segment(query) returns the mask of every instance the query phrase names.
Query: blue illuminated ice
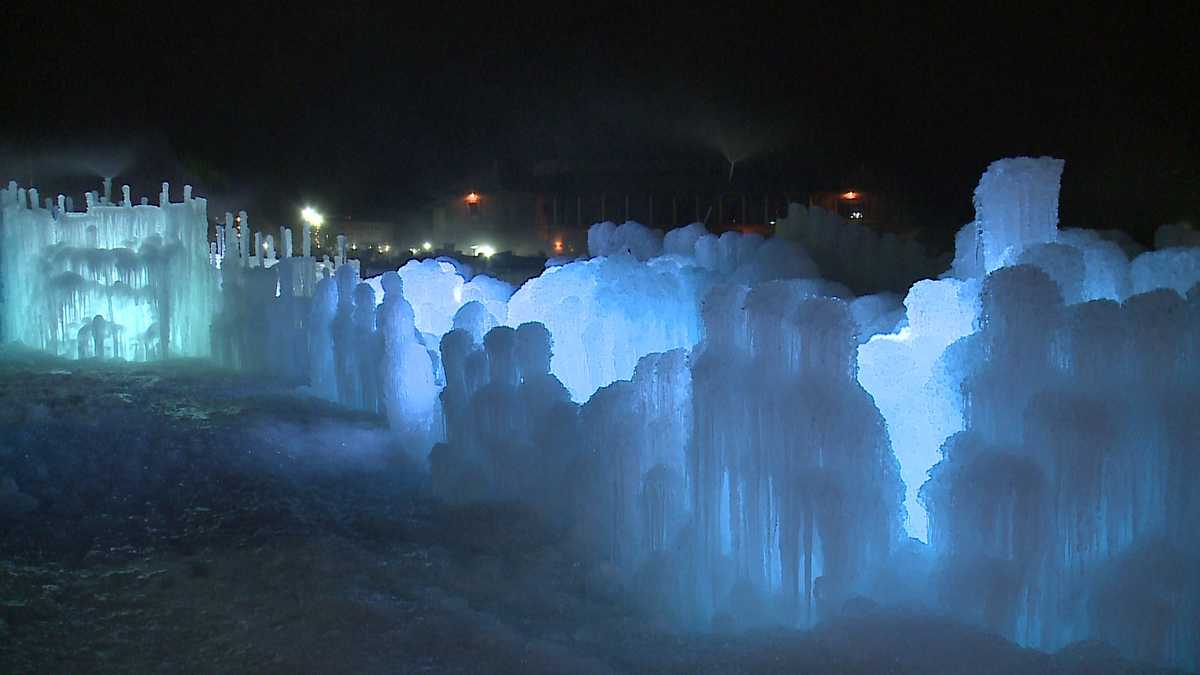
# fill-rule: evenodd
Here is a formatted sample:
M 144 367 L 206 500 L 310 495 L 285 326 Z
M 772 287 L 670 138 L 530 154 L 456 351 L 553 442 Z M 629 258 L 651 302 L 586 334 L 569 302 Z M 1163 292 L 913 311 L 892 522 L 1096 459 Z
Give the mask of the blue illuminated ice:
M 927 472 L 939 459 L 938 450 L 944 439 L 962 427 L 961 414 L 946 392 L 946 382 L 940 379 L 937 361 L 949 345 L 972 332 L 977 312 L 978 281 L 923 280 L 914 285 L 904 301 L 908 324 L 896 333 L 876 335 L 858 349 L 858 380 L 871 395 L 886 421 L 892 447 L 901 466 L 901 476 L 906 486 L 907 530 L 911 536 L 927 541 L 927 520 L 924 507 L 917 500 L 918 491 L 927 478 Z
M 210 327 L 215 305 L 215 278 L 210 266 L 206 199 L 192 197 L 190 186 L 185 186 L 182 202 L 169 202 L 167 184 L 163 182 L 157 206 L 131 203 L 126 185 L 120 205 L 110 200 L 111 181 L 105 182 L 104 194 L 86 193 L 86 211 L 76 212 L 64 196 L 40 204 L 38 190 L 21 188 L 11 181 L 0 193 L 0 271 L 4 293 L 2 321 L 5 339 L 58 354 L 146 360 L 172 355 L 204 356 L 210 353 Z
M 391 427 L 403 439 L 402 447 L 423 463 L 426 454 L 438 437 L 440 422 L 438 418 L 438 392 L 433 364 L 426 346 L 420 339 L 416 327 L 414 313 L 404 294 L 405 288 L 401 277 L 394 272 L 382 275 L 383 298 L 377 313 L 377 322 L 380 339 L 379 395 Z
M 596 390 L 619 379 L 629 379 L 640 356 L 681 347 L 690 348 L 699 338 L 699 301 L 710 282 L 701 268 L 665 258 L 643 263 L 627 255 L 613 255 L 548 269 L 540 276 L 525 283 L 508 303 L 508 325 L 519 325 L 530 320 L 543 323 L 555 338 L 552 371 L 571 393 L 575 401 L 586 401 Z
M 588 250 L 593 257 L 600 257 L 624 254 L 632 256 L 638 260 L 644 261 L 662 254 L 663 235 L 660 230 L 649 228 L 637 222 L 629 221 L 619 225 L 609 221 L 594 224 L 588 231 Z
M 1200 666 L 1200 490 L 1200 417 L 1193 412 L 1200 381 L 1200 252 L 1192 227 L 1165 226 L 1151 252 L 1112 232 L 1057 228 L 1061 160 L 1017 157 L 991 163 L 975 191 L 976 218 L 958 232 L 953 260 L 925 255 L 915 243 L 842 222 L 829 211 L 793 205 L 777 236 L 708 232 L 700 223 L 663 233 L 636 223 L 599 223 L 589 231 L 590 259 L 557 261 L 518 289 L 448 260 L 411 261 L 396 271 L 360 281 L 355 261 L 323 260 L 294 255 L 289 230 L 254 245 L 246 214 L 230 215 L 203 260 L 221 291 L 184 308 L 194 289 L 156 275 L 176 268 L 171 248 L 185 245 L 152 229 L 160 220 L 183 227 L 200 207 L 193 200 L 150 212 L 91 194 L 88 214 L 71 214 L 65 202 L 32 208 L 35 192 L 4 191 L 5 289 L 44 293 L 69 319 L 66 326 L 48 326 L 35 308 L 5 302 L 5 330 L 46 348 L 78 354 L 152 356 L 165 340 L 186 345 L 207 302 L 220 306 L 209 335 L 217 359 L 239 369 L 306 377 L 310 393 L 386 416 L 400 447 L 429 466 L 434 495 L 450 501 L 515 500 L 530 506 L 578 546 L 605 559 L 629 591 L 682 625 L 705 628 L 719 622 L 808 626 L 862 604 L 857 596 L 904 601 L 978 625 L 1028 646 L 1055 650 L 1081 639 L 1106 639 L 1129 657 L 1194 669 Z M 13 280 L 35 260 L 52 265 L 54 275 Z M 113 232 L 144 226 L 133 245 L 111 242 Z M 131 315 L 95 311 L 109 297 Z
M 1058 221 L 1058 198 L 1064 162 L 1058 159 L 1021 157 L 998 160 L 989 165 L 976 189 L 974 197 L 978 234 L 976 242 L 983 269 L 989 272 L 1013 261 L 1027 246 L 1056 241 Z
M 512 327 L 531 320 L 544 324 L 556 338 L 552 371 L 570 391 L 574 400 L 580 403 L 601 387 L 632 376 L 638 360 L 648 354 L 693 347 L 700 338 L 699 306 L 709 288 L 720 281 L 759 282 L 775 279 L 817 276 L 816 268 L 803 249 L 789 242 L 730 232 L 717 237 L 697 224 L 667 234 L 668 254 L 641 260 L 638 256 L 661 248 L 639 223 L 627 223 L 617 228 L 601 223 L 592 227 L 597 249 L 611 254 L 547 269 L 542 275 L 527 282 L 510 298 L 506 323 Z
M 453 327 L 453 317 L 462 306 L 471 301 L 480 302 L 497 321 L 503 322 L 507 315 L 507 303 L 514 290 L 509 283 L 484 275 L 464 276 L 471 275 L 470 267 L 439 259 L 410 260 L 397 271 L 404 284 L 404 294 L 413 309 L 418 330 L 432 337 L 434 343 Z M 374 287 L 377 299 L 381 301 L 384 293 L 379 276 L 365 280 Z

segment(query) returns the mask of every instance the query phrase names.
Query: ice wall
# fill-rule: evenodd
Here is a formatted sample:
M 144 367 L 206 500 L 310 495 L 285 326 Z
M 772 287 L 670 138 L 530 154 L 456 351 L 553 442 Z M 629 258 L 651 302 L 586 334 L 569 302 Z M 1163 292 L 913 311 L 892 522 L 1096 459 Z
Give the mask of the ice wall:
M 515 290 L 509 283 L 484 275 L 471 275 L 470 268 L 444 259 L 409 260 L 398 271 L 404 285 L 404 293 L 413 309 L 417 328 L 422 333 L 433 337 L 435 341 L 452 329 L 454 315 L 465 303 L 478 301 L 497 321 L 506 322 L 508 300 Z M 382 298 L 383 291 L 379 276 L 365 280 L 375 288 L 377 298 Z
M 326 364 L 321 360 L 319 349 L 310 354 L 310 342 L 319 345 L 332 339 L 330 334 L 314 330 L 310 315 L 324 311 L 325 306 L 313 299 L 332 289 L 332 279 L 325 285 L 318 283 L 333 271 L 333 263 L 318 261 L 310 255 L 296 255 L 292 230 L 286 226 L 279 229 L 280 247 L 276 247 L 274 234 L 263 237 L 263 232 L 253 232 L 249 215 L 241 210 L 237 216 L 226 212 L 223 225 L 218 225 L 212 261 L 219 287 L 217 309 L 211 323 L 212 353 L 220 364 L 245 371 L 271 374 L 294 380 L 308 379 L 311 372 L 324 373 Z M 327 393 L 334 391 L 334 379 L 320 374 L 313 377 L 315 390 Z M 311 252 L 310 232 L 306 226 L 301 232 L 300 252 Z M 357 261 L 349 261 L 346 267 L 355 268 Z M 331 319 L 337 299 L 329 309 Z
M 215 308 L 215 281 L 211 266 L 205 199 L 192 197 L 190 186 L 185 186 L 182 202 L 169 202 L 167 183 L 163 183 L 157 206 L 131 203 L 129 188 L 124 185 L 122 202 L 112 203 L 107 194 L 87 193 L 85 212 L 71 211 L 65 198 L 39 204 L 37 189 L 22 189 L 12 182 L 0 194 L 0 272 L 3 276 L 3 338 L 57 354 L 81 358 L 91 356 L 144 360 L 174 355 L 202 356 L 210 352 L 209 324 Z
M 1190 486 L 1200 475 L 1196 445 L 1200 430 L 1183 402 L 1195 398 L 1200 376 L 1195 336 L 1200 277 L 1195 248 L 1179 246 L 1143 253 L 1104 232 L 1051 229 L 1061 164 L 1056 161 L 1019 159 L 994 163 L 976 190 L 977 220 L 960 232 L 954 265 L 944 279 L 915 284 L 906 299 L 908 325 L 891 335 L 878 335 L 859 348 L 860 380 L 871 393 L 885 418 L 906 484 L 910 534 L 927 538 L 936 561 L 929 586 L 935 606 L 1029 646 L 1055 650 L 1080 639 L 1105 639 L 1130 657 L 1193 669 L 1200 663 L 1200 574 L 1196 539 L 1187 528 L 1199 508 Z M 1187 240 L 1174 225 L 1156 239 L 1174 244 Z
M 902 486 L 882 418 L 856 379 L 856 328 L 846 302 L 823 295 L 818 286 L 806 281 L 777 281 L 753 287 L 727 286 L 715 289 L 705 302 L 704 337 L 694 358 L 693 488 L 701 561 L 708 575 L 716 574 L 727 557 L 734 567 L 725 574 L 737 579 L 740 587 L 720 589 L 709 601 L 715 609 L 736 599 L 722 596 L 750 594 L 777 599 L 787 620 L 804 624 L 840 611 L 843 601 L 865 591 L 875 570 L 886 561 L 901 535 Z
M 930 515 L 930 542 L 941 558 L 936 586 L 949 610 L 1028 645 L 1053 649 L 1087 637 L 1104 637 L 1133 657 L 1194 668 L 1198 663 L 1196 637 L 1200 622 L 1200 570 L 1196 538 L 1190 524 L 1200 508 L 1192 485 L 1200 474 L 1200 427 L 1187 407 L 1200 379 L 1194 335 L 1199 327 L 1195 291 L 1186 299 L 1168 288 L 1130 297 L 1122 304 L 1102 299 L 1068 306 L 1053 278 L 1032 265 L 999 268 L 984 280 L 979 331 L 954 346 L 944 357 L 963 387 L 963 430 L 944 443 L 941 459 L 921 493 Z
M 630 378 L 639 359 L 649 354 L 694 346 L 700 337 L 700 305 L 706 293 L 716 283 L 730 281 L 749 283 L 786 278 L 817 277 L 817 268 L 804 250 L 790 242 L 728 232 L 717 237 L 697 223 L 666 234 L 665 254 L 639 259 L 663 248 L 658 237 L 636 222 L 616 227 L 604 222 L 590 229 L 589 239 L 595 251 L 608 254 L 555 267 L 523 285 L 508 302 L 508 325 L 531 321 L 543 323 L 556 338 L 552 372 L 567 386 L 576 402 L 583 402 L 598 389 L 619 380 Z
M 509 325 L 538 320 L 556 337 L 551 369 L 578 402 L 585 401 L 600 387 L 631 377 L 640 356 L 681 347 L 690 348 L 699 338 L 699 301 L 710 280 L 697 267 L 662 258 L 643 263 L 626 254 L 552 267 L 520 288 L 508 304 Z
M 459 328 L 444 335 L 441 346 L 446 382 L 439 399 L 446 419 L 447 442 L 436 446 L 430 456 L 434 491 L 444 498 L 462 502 L 477 499 L 515 499 L 534 504 L 556 522 L 569 522 L 569 470 L 578 460 L 577 410 L 564 386 L 550 372 L 552 341 L 549 333 L 541 323 L 527 323 L 515 328 L 499 325 L 488 332 L 480 344 Z
M 1078 640 L 1103 638 L 1132 658 L 1196 669 L 1200 658 L 1200 549 L 1193 531 L 1200 514 L 1200 428 L 1193 410 L 1200 378 L 1200 262 L 1188 228 L 1172 225 L 1157 238 L 1168 247 L 1146 252 L 1111 233 L 1056 228 L 1059 160 L 1021 158 L 993 163 L 976 189 L 977 219 L 958 233 L 955 259 L 939 279 L 921 279 L 899 294 L 856 296 L 850 288 L 901 283 L 927 262 L 859 232 L 807 234 L 818 255 L 789 240 L 728 233 L 716 237 L 697 224 L 662 234 L 634 223 L 596 225 L 589 238 L 595 258 L 558 263 L 517 290 L 446 260 L 417 262 L 365 281 L 352 261 L 295 256 L 286 229 L 271 238 L 251 235 L 246 215 L 229 216 L 204 260 L 220 270 L 220 312 L 212 324 L 214 352 L 231 365 L 306 379 L 312 393 L 385 416 L 405 449 L 430 463 L 434 493 L 448 500 L 517 500 L 530 505 L 579 544 L 611 562 L 614 576 L 633 596 L 682 625 L 810 624 L 865 604 L 857 596 L 932 608 L 1034 647 L 1056 649 Z M 30 194 L 4 192 L 5 284 L 10 289 L 10 252 L 24 246 L 56 250 L 42 239 L 70 220 L 66 207 L 30 208 Z M 165 245 L 150 234 L 130 253 L 63 254 L 54 264 L 93 265 L 107 257 L 148 276 Z M 121 320 L 79 312 L 73 349 L 114 351 Z M 107 213 L 143 212 L 93 199 L 96 223 Z
M 865 589 L 901 537 L 902 488 L 881 418 L 856 380 L 856 347 L 873 325 L 893 329 L 902 312 L 897 300 L 884 296 L 855 299 L 845 287 L 819 279 L 810 257 L 792 242 L 729 233 L 716 237 L 697 224 L 667 233 L 661 255 L 639 260 L 628 237 L 645 242 L 643 229 L 596 225 L 592 242 L 608 255 L 551 268 L 521 288 L 508 303 L 509 321 L 520 327 L 495 326 L 480 340 L 477 326 L 487 324 L 483 307 L 464 306 L 440 344 L 446 385 L 441 394 L 448 440 L 431 455 L 435 491 L 447 499 L 519 499 L 532 504 L 622 571 L 636 588 L 681 622 L 703 625 L 718 613 L 751 622 L 773 620 L 805 624 L 840 610 L 842 602 Z M 774 608 L 765 615 L 742 601 L 750 597 Z
M 576 528 L 610 559 L 626 570 L 637 570 L 641 565 L 673 551 L 693 515 L 692 463 L 688 453 L 692 427 L 692 378 L 685 350 L 677 349 L 644 357 L 638 363 L 631 379 L 617 381 L 597 391 L 580 410 L 580 431 L 582 443 L 578 473 L 571 483 L 575 494 Z
M 1142 253 L 1131 262 L 1120 245 L 1099 231 L 1072 229 L 1057 231 L 1057 195 L 1063 162 L 1053 159 L 1015 158 L 992 163 L 976 189 L 977 220 L 961 229 L 957 237 L 954 263 L 942 280 L 915 283 L 906 300 L 908 326 L 891 335 L 878 335 L 860 348 L 861 382 L 869 390 L 888 423 L 893 446 L 901 462 L 907 490 L 908 532 L 925 541 L 927 527 L 924 507 L 916 497 L 945 440 L 963 427 L 962 412 L 969 402 L 962 389 L 970 385 L 946 348 L 975 331 L 982 279 L 989 271 L 1019 264 L 1035 268 L 1051 279 L 1062 302 L 1069 305 L 1104 299 L 1124 302 L 1132 293 L 1170 287 L 1183 294 L 1200 279 L 1197 250 L 1181 248 Z M 965 344 L 954 347 L 958 352 L 968 348 Z
M 1161 235 L 1172 247 L 1146 253 L 1112 233 L 1057 228 L 1058 160 L 1020 158 L 993 163 L 976 191 L 977 219 L 959 233 L 955 258 L 940 278 L 920 279 L 900 294 L 854 295 L 850 286 L 901 284 L 929 263 L 885 238 L 809 233 L 833 280 L 819 278 L 813 256 L 793 241 L 727 233 L 717 237 L 696 224 L 660 235 L 634 223 L 596 225 L 589 240 L 595 257 L 554 265 L 515 292 L 442 260 L 411 264 L 344 299 L 331 279 L 319 283 L 309 322 L 313 387 L 353 374 L 338 356 L 337 325 L 351 326 L 341 344 L 371 344 L 372 330 L 387 337 L 379 395 L 394 429 L 434 446 L 429 456 L 434 492 L 446 500 L 521 500 L 610 563 L 631 594 L 683 625 L 781 623 L 804 626 L 863 604 L 858 596 L 925 606 L 1035 647 L 1053 649 L 1084 639 L 1103 638 L 1131 657 L 1195 669 L 1200 628 L 1200 552 L 1190 526 L 1199 517 L 1196 419 L 1188 407 L 1198 394 L 1200 266 L 1182 227 Z M 371 323 L 360 307 L 377 302 L 389 285 L 386 298 Z

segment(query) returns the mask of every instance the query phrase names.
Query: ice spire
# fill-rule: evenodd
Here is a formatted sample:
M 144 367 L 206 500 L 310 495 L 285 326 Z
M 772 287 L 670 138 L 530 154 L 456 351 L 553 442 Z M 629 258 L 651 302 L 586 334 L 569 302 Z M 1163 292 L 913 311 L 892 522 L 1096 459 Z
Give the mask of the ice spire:
M 244 266 L 248 265 L 250 241 L 248 217 L 246 211 L 243 210 L 238 212 L 238 221 L 240 222 L 239 235 L 239 254 L 242 260 L 241 264 Z

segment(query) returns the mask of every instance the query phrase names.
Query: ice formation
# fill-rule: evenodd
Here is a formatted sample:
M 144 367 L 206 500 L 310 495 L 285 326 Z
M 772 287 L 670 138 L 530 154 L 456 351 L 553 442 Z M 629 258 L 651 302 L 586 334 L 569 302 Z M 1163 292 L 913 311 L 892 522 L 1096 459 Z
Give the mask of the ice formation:
M 217 226 L 217 240 L 211 259 L 218 283 L 217 308 L 211 324 L 212 353 L 221 364 L 248 371 L 270 373 L 296 380 L 309 379 L 314 390 L 331 398 L 336 396 L 336 382 L 331 363 L 326 363 L 321 350 L 309 348 L 332 340 L 332 334 L 314 330 L 314 317 L 327 313 L 330 321 L 338 308 L 335 282 L 326 276 L 332 271 L 332 263 L 316 261 L 312 256 L 296 256 L 291 229 L 285 227 L 280 230 L 281 251 L 272 248 L 273 236 L 264 245 L 262 236 L 252 236 L 248 213 L 242 211 L 236 216 L 226 212 L 223 226 Z M 302 232 L 301 251 L 312 251 L 307 226 Z M 355 269 L 351 260 L 346 269 Z
M 983 268 L 989 272 L 1011 261 L 1022 250 L 1034 244 L 1056 241 L 1058 217 L 1058 197 L 1064 162 L 1056 159 L 1023 157 L 998 160 L 989 166 L 981 179 L 974 196 L 978 237 L 975 242 Z
M 434 453 L 435 487 L 448 498 L 522 498 L 557 520 L 624 571 L 631 586 L 658 599 L 659 607 L 684 622 L 783 621 L 801 625 L 838 613 L 858 595 L 927 605 L 1034 647 L 1057 649 L 1077 640 L 1102 638 L 1136 659 L 1195 668 L 1200 620 L 1200 550 L 1188 527 L 1200 513 L 1192 485 L 1200 475 L 1196 419 L 1185 411 L 1200 382 L 1196 248 L 1177 247 L 1145 253 L 1105 232 L 1057 229 L 1058 160 L 1021 158 L 992 163 L 976 191 L 977 219 L 960 233 L 954 261 L 944 275 L 912 284 L 902 306 L 890 294 L 856 297 L 844 286 L 815 278 L 815 266 L 800 248 L 773 264 L 768 241 L 737 235 L 712 236 L 696 225 L 669 232 L 660 242 L 638 229 L 605 225 L 595 231 L 593 259 L 554 266 L 518 290 L 509 303 L 509 323 L 549 328 L 552 387 L 531 387 L 516 362 L 517 333 L 502 325 L 485 334 L 484 312 L 464 312 L 444 339 L 446 440 Z M 900 265 L 861 284 L 895 282 L 914 268 Z M 906 543 L 905 532 L 929 544 Z
M 705 338 L 697 351 L 693 372 L 695 430 L 692 442 L 697 529 L 705 565 L 711 567 L 725 555 L 732 557 L 732 575 L 746 587 L 736 592 L 778 596 L 792 621 L 810 622 L 817 611 L 840 610 L 841 602 L 866 590 L 873 571 L 885 562 L 899 537 L 902 487 L 882 418 L 856 379 L 856 328 L 846 302 L 822 295 L 812 284 L 784 280 L 751 287 L 721 287 L 707 298 L 705 312 Z
M 804 627 L 865 601 L 914 603 L 979 625 L 1028 646 L 1055 650 L 1078 640 L 1105 639 L 1133 658 L 1192 669 L 1200 667 L 1200 491 L 1200 420 L 1192 409 L 1200 381 L 1200 250 L 1189 226 L 1165 226 L 1151 252 L 1114 233 L 1057 228 L 1060 159 L 1015 158 L 990 164 L 975 193 L 976 219 L 958 232 L 954 261 L 929 258 L 911 243 L 838 224 L 821 211 L 794 206 L 776 238 L 710 233 L 698 223 L 663 234 L 635 223 L 595 225 L 589 234 L 590 259 L 557 261 L 517 290 L 447 260 L 412 261 L 397 271 L 364 280 L 343 251 L 325 262 L 312 259 L 306 234 L 297 257 L 288 230 L 252 241 L 246 215 L 228 216 L 214 248 L 201 252 L 221 283 L 211 333 L 213 354 L 231 366 L 295 377 L 317 395 L 385 415 L 404 448 L 429 462 L 434 493 L 447 500 L 521 500 L 612 564 L 627 589 L 683 625 L 782 623 Z M 36 255 L 113 286 L 132 283 L 100 269 L 98 261 L 138 274 L 149 308 L 171 308 L 169 351 L 194 339 L 196 314 L 175 304 L 184 284 L 158 283 L 159 231 L 145 230 L 137 250 L 55 256 L 49 235 L 97 236 L 94 252 L 117 245 L 95 233 L 122 221 L 184 225 L 201 200 L 156 207 L 115 206 L 93 196 L 88 214 L 26 205 L 33 195 L 4 192 L 5 292 Z M 144 349 L 129 339 L 130 318 L 93 309 L 95 296 L 72 306 L 69 331 L 21 313 L 48 311 L 10 302 L 5 301 L 5 334 L 82 355 Z
M 551 369 L 580 403 L 601 387 L 631 376 L 640 356 L 681 347 L 690 348 L 699 338 L 699 301 L 708 283 L 697 268 L 666 259 L 644 264 L 625 254 L 554 267 L 522 286 L 508 303 L 509 325 L 538 320 L 556 337 Z
M 163 182 L 158 205 L 132 204 L 128 186 L 123 186 L 121 203 L 112 203 L 107 180 L 103 194 L 87 193 L 85 212 L 74 211 L 65 197 L 40 203 L 37 189 L 18 188 L 14 181 L 0 192 L 0 272 L 3 276 L 3 339 L 71 357 L 92 356 L 144 360 L 173 355 L 199 356 L 209 354 L 209 327 L 214 308 L 214 279 L 210 268 L 206 200 L 192 197 L 190 185 L 184 187 L 183 202 L 169 202 L 167 184 Z
M 816 277 L 817 269 L 803 249 L 789 242 L 730 232 L 717 237 L 698 224 L 667 234 L 667 254 L 640 261 L 627 245 L 610 245 L 625 231 L 643 234 L 644 226 L 629 222 L 615 230 L 602 223 L 593 227 L 604 236 L 590 237 L 598 242 L 596 250 L 609 254 L 550 268 L 521 287 L 508 302 L 508 326 L 530 321 L 542 322 L 556 339 L 551 371 L 566 385 L 575 401 L 582 402 L 603 386 L 631 377 L 640 357 L 679 348 L 691 349 L 700 338 L 700 304 L 708 290 L 719 281 L 757 282 L 783 278 Z M 647 251 L 652 248 L 647 244 L 637 250 Z
M 902 292 L 916 281 L 936 275 L 946 267 L 948 261 L 930 255 L 915 241 L 898 237 L 892 233 L 882 234 L 855 221 L 845 221 L 836 214 L 818 206 L 809 207 L 794 203 L 789 205 L 787 217 L 777 220 L 776 237 L 796 242 L 808 252 L 827 278 L 836 280 L 861 293 L 881 291 Z
M 442 259 L 409 260 L 398 272 L 404 284 L 404 292 L 413 309 L 418 331 L 438 339 L 452 328 L 454 315 L 464 304 L 473 301 L 480 302 L 496 320 L 503 322 L 507 315 L 507 303 L 514 290 L 508 283 L 483 275 L 470 276 L 470 267 L 456 265 Z M 366 280 L 374 286 L 378 298 L 383 298 L 379 277 Z
M 1122 304 L 1103 299 L 1068 306 L 1052 277 L 1029 265 L 1001 268 L 984 279 L 979 331 L 959 342 L 943 357 L 962 388 L 963 430 L 945 441 L 942 459 L 921 491 L 930 513 L 930 542 L 942 560 L 935 585 L 948 609 L 1026 644 L 1054 649 L 1086 637 L 1105 637 L 1134 657 L 1195 668 L 1200 586 L 1196 539 L 1190 525 L 1199 510 L 1193 484 L 1200 471 L 1196 442 L 1200 428 L 1186 406 L 1200 380 L 1194 336 L 1198 327 L 1194 292 L 1189 301 L 1166 288 L 1130 297 Z M 1129 610 L 1111 611 L 1114 602 L 1129 603 Z
M 950 344 L 972 332 L 977 312 L 978 281 L 926 280 L 914 284 L 905 300 L 908 325 L 895 333 L 875 335 L 859 348 L 859 380 L 870 394 L 886 420 L 892 447 L 900 463 L 902 477 L 906 487 L 907 528 L 910 535 L 923 540 L 927 538 L 925 508 L 917 501 L 918 490 L 925 481 L 928 471 L 939 459 L 938 450 L 943 440 L 962 427 L 960 411 L 947 399 L 945 383 L 939 378 L 938 359 Z
M 632 220 L 618 226 L 609 220 L 592 226 L 588 232 L 588 249 L 591 256 L 602 257 L 623 254 L 632 256 L 638 260 L 644 261 L 662 254 L 663 236 L 661 231 L 647 227 Z
M 403 281 L 398 273 L 390 272 L 382 275 L 381 284 L 384 290 L 382 301 L 377 310 L 373 307 L 374 297 L 366 297 L 365 291 L 361 299 L 366 312 L 375 311 L 380 342 L 371 344 L 372 358 L 380 359 L 371 363 L 379 380 L 377 384 L 377 395 L 392 428 L 400 434 L 406 448 L 423 460 L 423 455 L 432 445 L 440 425 L 436 417 L 437 407 L 437 389 L 433 364 L 426 346 L 421 340 L 416 328 L 412 307 L 405 298 Z M 371 288 L 365 284 L 360 284 L 360 288 Z

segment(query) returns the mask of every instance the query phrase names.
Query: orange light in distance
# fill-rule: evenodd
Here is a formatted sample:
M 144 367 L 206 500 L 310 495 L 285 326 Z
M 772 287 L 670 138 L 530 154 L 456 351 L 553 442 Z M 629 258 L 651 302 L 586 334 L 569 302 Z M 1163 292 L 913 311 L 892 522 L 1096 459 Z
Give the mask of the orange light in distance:
M 563 248 L 563 244 L 562 240 L 554 240 L 553 247 L 556 252 L 562 252 Z
M 478 204 L 480 201 L 480 197 L 477 193 L 471 192 L 466 196 L 465 201 L 467 204 L 472 205 Z
M 860 194 L 854 191 L 847 191 L 840 196 L 845 200 L 854 200 L 859 198 Z

